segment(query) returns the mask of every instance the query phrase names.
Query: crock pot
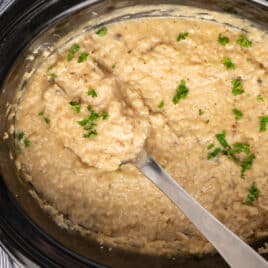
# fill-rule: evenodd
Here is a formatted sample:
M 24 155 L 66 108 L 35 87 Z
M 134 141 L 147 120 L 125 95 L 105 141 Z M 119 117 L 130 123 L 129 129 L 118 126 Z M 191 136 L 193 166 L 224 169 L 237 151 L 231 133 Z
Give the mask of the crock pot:
M 15 168 L 14 163 L 9 156 L 9 150 L 11 145 L 9 140 L 0 141 L 0 164 L 1 168 L 0 187 L 0 244 L 20 265 L 28 267 L 149 267 L 208 267 L 229 267 L 219 255 L 204 256 L 201 260 L 196 260 L 189 256 L 181 257 L 164 257 L 143 255 L 98 245 L 96 242 L 86 239 L 75 233 L 70 233 L 58 227 L 46 213 L 42 211 L 36 201 L 29 195 L 28 191 L 30 186 L 20 180 Z M 75 30 L 76 26 L 99 16 L 109 14 L 121 8 L 139 5 L 152 5 L 156 7 L 160 4 L 187 5 L 217 11 L 234 13 L 241 17 L 248 19 L 267 29 L 268 25 L 268 1 L 230 0 L 226 1 L 206 0 L 191 1 L 179 0 L 92 0 L 85 1 L 77 0 L 52 0 L 12 1 L 0 0 L 0 86 L 1 90 L 0 109 L 0 125 L 1 137 L 5 130 L 7 122 L 4 117 L 6 113 L 6 104 L 12 100 L 16 89 L 20 86 L 22 74 L 34 65 L 28 58 L 30 52 L 38 55 L 52 44 L 71 31 Z M 123 17 L 112 19 L 114 20 L 150 16 L 150 11 L 146 13 L 134 14 L 127 14 Z M 255 245 L 255 249 L 265 241 L 260 241 Z

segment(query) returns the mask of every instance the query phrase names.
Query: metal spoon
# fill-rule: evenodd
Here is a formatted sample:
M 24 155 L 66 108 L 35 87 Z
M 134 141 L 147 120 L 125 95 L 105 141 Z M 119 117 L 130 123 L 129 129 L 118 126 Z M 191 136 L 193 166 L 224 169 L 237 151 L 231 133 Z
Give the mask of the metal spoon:
M 157 164 L 158 163 L 145 153 L 142 157 L 134 163 L 138 169 L 160 189 L 191 221 L 196 227 L 217 250 L 229 265 L 233 268 L 254 268 L 252 267 L 264 268 L 268 268 L 268 262 L 258 254 L 248 245 L 212 215 L 193 198 L 170 176 Z

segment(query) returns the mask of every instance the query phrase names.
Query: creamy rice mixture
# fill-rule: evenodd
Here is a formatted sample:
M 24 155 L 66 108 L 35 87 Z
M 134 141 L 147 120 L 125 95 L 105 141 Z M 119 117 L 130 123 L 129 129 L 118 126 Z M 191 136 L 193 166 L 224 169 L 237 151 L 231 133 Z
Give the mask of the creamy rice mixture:
M 204 253 L 212 251 L 212 247 L 180 211 L 128 161 L 134 159 L 145 148 L 173 177 L 181 185 L 208 210 L 233 231 L 248 242 L 268 234 L 268 130 L 265 125 L 268 121 L 268 40 L 265 34 L 257 31 L 253 34 L 233 29 L 211 22 L 173 18 L 156 18 L 129 21 L 108 25 L 71 41 L 38 69 L 23 93 L 16 113 L 16 145 L 18 150 L 17 161 L 27 180 L 31 182 L 37 192 L 48 204 L 65 217 L 57 223 L 88 234 L 100 242 L 141 252 L 157 254 Z

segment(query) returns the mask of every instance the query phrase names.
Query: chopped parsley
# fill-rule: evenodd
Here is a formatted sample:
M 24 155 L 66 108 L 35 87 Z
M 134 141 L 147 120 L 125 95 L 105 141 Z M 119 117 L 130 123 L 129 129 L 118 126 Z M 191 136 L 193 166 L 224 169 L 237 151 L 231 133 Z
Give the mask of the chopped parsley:
M 38 116 L 43 117 L 44 120 L 46 124 L 49 124 L 50 121 L 48 117 L 46 117 L 44 111 L 40 111 L 38 114 Z
M 242 161 L 241 168 L 241 177 L 244 178 L 245 176 L 245 172 L 250 169 L 251 169 L 253 162 L 254 158 L 255 160 L 255 156 L 256 155 L 252 154 L 250 155 L 245 159 Z
M 264 102 L 264 100 L 263 96 L 259 95 L 257 97 L 257 101 L 260 102 Z
M 49 124 L 50 123 L 50 119 L 46 117 L 44 117 L 44 120 L 46 124 Z
M 98 124 L 91 122 L 93 123 L 91 123 L 83 128 L 86 130 L 93 130 L 97 125 Z
M 164 106 L 164 101 L 162 100 L 158 105 L 157 107 L 160 109 L 162 109 Z
M 95 90 L 93 89 L 89 89 L 87 93 L 89 97 L 90 96 L 93 98 L 97 97 L 97 94 Z
M 54 82 L 54 81 L 57 76 L 55 73 L 51 73 L 49 75 L 50 77 L 50 81 Z
M 18 143 L 23 143 L 25 147 L 29 147 L 30 145 L 30 140 L 26 137 L 25 136 L 24 132 L 19 132 L 17 135 Z M 18 153 L 21 153 L 21 148 L 19 144 L 17 144 L 17 147 Z
M 204 113 L 205 112 L 201 109 L 200 108 L 198 112 L 199 116 L 202 116 Z
M 75 44 L 72 45 L 70 49 L 70 53 L 74 54 L 78 52 L 80 48 L 80 46 L 79 45 L 75 43 Z
M 83 54 L 82 52 L 78 58 L 77 62 L 80 63 L 85 62 L 86 61 L 88 57 L 88 53 L 87 52 L 83 52 Z
M 68 103 L 72 106 L 72 108 L 75 113 L 79 113 L 80 111 L 80 104 L 79 103 L 75 101 L 72 101 Z
M 235 96 L 239 95 L 243 93 L 244 93 L 244 91 L 242 83 L 242 79 L 241 78 L 237 78 L 235 79 L 234 79 L 231 81 L 232 85 L 232 94 Z
M 96 129 L 97 125 L 97 121 L 100 117 L 104 120 L 107 120 L 109 116 L 107 112 L 105 111 L 104 111 L 100 114 L 93 110 L 91 106 L 88 106 L 87 109 L 90 113 L 88 117 L 81 120 L 77 122 L 78 124 L 84 128 L 87 132 L 84 136 L 86 138 L 93 138 L 97 136 L 97 132 Z
M 113 64 L 112 67 L 112 69 L 115 69 L 116 65 L 117 64 Z
M 223 132 L 215 135 L 215 136 L 222 148 L 218 147 L 208 153 L 208 159 L 211 159 L 221 154 L 226 156 L 240 166 L 241 170 L 241 178 L 245 178 L 245 172 L 250 169 L 251 169 L 255 155 L 251 153 L 250 146 L 249 144 L 243 143 L 234 143 L 231 147 L 228 143 L 226 139 L 226 133 L 224 130 Z M 214 146 L 215 145 L 209 145 L 207 150 L 211 150 Z M 239 157 L 237 156 L 239 153 Z
M 93 138 L 97 136 L 97 132 L 93 130 L 94 131 L 91 131 L 86 134 L 84 134 L 85 139 L 86 138 L 90 138 L 88 139 Z
M 177 37 L 177 41 L 179 42 L 186 39 L 188 37 L 189 33 L 187 32 L 183 32 L 185 33 L 180 33 Z
M 233 109 L 232 110 L 233 114 L 235 115 L 235 119 L 238 121 L 242 119 L 243 117 L 243 113 L 239 110 L 235 108 Z
M 19 132 L 17 135 L 17 138 L 20 142 L 24 137 L 24 132 Z
M 231 70 L 235 69 L 235 64 L 231 61 L 232 60 L 228 58 L 224 58 L 222 61 L 222 62 L 226 68 L 227 70 Z
M 90 113 L 91 112 L 93 111 L 92 107 L 89 105 L 88 104 L 87 109 Z
M 259 195 L 259 189 L 256 187 L 255 182 L 253 182 L 248 190 L 248 192 L 249 192 L 247 197 L 245 201 L 242 202 L 242 204 L 248 205 L 252 205 L 254 201 L 258 199 Z
M 177 89 L 176 92 L 175 96 L 173 98 L 173 102 L 174 104 L 178 104 L 181 99 L 185 99 L 187 97 L 189 90 L 186 86 L 185 84 L 185 80 L 181 80 L 180 84 Z
M 79 45 L 75 43 L 75 44 L 72 45 L 67 56 L 67 61 L 71 61 L 76 53 L 80 50 L 80 46 Z
M 209 119 L 205 121 L 205 124 L 207 124 L 211 121 Z
M 25 137 L 24 142 L 25 147 L 29 147 L 30 145 L 30 141 L 27 137 L 26 139 Z
M 100 37 L 104 37 L 107 33 L 107 28 L 105 27 L 102 28 L 96 31 L 96 34 Z
M 104 120 L 108 119 L 109 116 L 107 112 L 103 111 L 101 114 L 102 119 Z
M 259 117 L 260 126 L 259 131 L 262 132 L 266 131 L 266 125 L 268 122 L 268 115 L 263 116 Z
M 220 33 L 218 36 L 218 43 L 219 43 L 224 46 L 228 44 L 229 42 L 229 38 L 225 36 L 222 36 Z
M 241 35 L 236 41 L 237 44 L 244 48 L 248 48 L 252 46 L 252 42 L 250 40 L 249 41 L 245 35 Z
M 53 68 L 52 64 L 51 66 L 48 67 L 47 70 L 48 71 L 52 70 Z
M 208 160 L 209 160 L 215 157 L 220 154 L 221 150 L 218 146 L 217 148 L 215 148 L 212 152 L 208 153 L 208 158 L 207 156 Z
M 249 144 L 241 143 L 237 143 L 233 144 L 233 146 L 232 153 L 234 154 L 238 154 L 243 152 L 248 155 L 249 153 L 250 155 L 250 148 Z
M 216 134 L 216 138 L 220 144 L 221 144 L 224 149 L 229 148 L 230 148 L 230 147 L 227 142 L 226 139 L 226 133 L 224 130 L 222 133 Z
M 78 124 L 81 126 L 86 126 L 90 120 L 88 119 L 90 118 L 86 118 L 80 121 L 78 121 Z
M 99 119 L 99 114 L 97 113 L 93 110 L 92 110 L 90 115 L 88 119 L 90 120 L 88 121 L 94 121 Z
M 67 61 L 69 61 L 69 62 L 73 59 L 74 55 L 75 54 L 70 54 L 70 52 L 67 56 Z
M 213 144 L 209 144 L 207 147 L 208 150 L 212 149 L 215 145 Z

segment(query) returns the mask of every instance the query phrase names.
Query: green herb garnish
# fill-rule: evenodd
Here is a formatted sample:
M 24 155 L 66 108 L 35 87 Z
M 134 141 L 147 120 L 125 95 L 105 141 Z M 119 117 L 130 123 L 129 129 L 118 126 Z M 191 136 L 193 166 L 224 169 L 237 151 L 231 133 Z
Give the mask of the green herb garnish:
M 233 79 L 231 82 L 233 87 L 232 88 L 232 94 L 235 96 L 239 95 L 243 93 L 244 93 L 244 91 L 241 78 L 235 78 L 237 79 Z
M 218 42 L 222 45 L 224 46 L 228 44 L 229 42 L 229 38 L 225 36 L 222 36 L 220 33 L 218 37 Z
M 220 144 L 221 144 L 224 149 L 229 148 L 230 148 L 230 147 L 227 142 L 226 139 L 226 133 L 224 130 L 222 133 L 216 134 L 216 138 Z
M 89 123 L 91 124 L 86 126 L 83 128 L 86 130 L 93 130 L 97 125 L 97 124 L 92 122 L 93 123 Z
M 91 112 L 93 111 L 92 107 L 89 105 L 88 104 L 87 109 L 90 113 Z
M 82 52 L 78 58 L 78 61 L 76 62 L 81 63 L 86 61 L 88 57 L 88 53 L 87 52 L 83 52 L 83 54 Z
M 255 156 L 256 155 L 252 154 L 250 155 L 245 159 L 242 161 L 241 166 L 241 177 L 244 178 L 245 176 L 245 172 L 250 169 L 251 169 L 253 162 L 254 158 L 255 160 Z
M 80 46 L 79 45 L 75 43 L 75 44 L 72 45 L 69 51 L 69 54 L 67 56 L 67 61 L 71 61 L 76 53 L 80 50 Z
M 235 69 L 235 64 L 231 61 L 232 60 L 228 58 L 224 58 L 222 61 L 222 62 L 226 68 L 226 69 L 231 70 Z
M 49 76 L 50 77 L 49 80 L 50 83 L 54 83 L 55 79 L 57 76 L 55 73 L 50 73 Z
M 204 113 L 205 112 L 201 109 L 200 108 L 198 112 L 199 116 L 202 116 Z
M 255 200 L 258 199 L 259 195 L 259 191 L 255 184 L 255 182 L 253 182 L 248 190 L 248 192 L 249 192 L 247 197 L 245 201 L 242 202 L 242 204 L 248 205 L 252 205 Z
M 70 49 L 70 53 L 74 54 L 78 52 L 80 48 L 80 46 L 79 45 L 75 43 L 75 44 L 72 45 Z
M 243 152 L 248 155 L 249 153 L 250 155 L 250 146 L 249 144 L 241 143 L 234 143 L 233 146 L 232 153 L 234 154 L 238 154 Z
M 207 158 L 210 159 L 211 159 L 217 156 L 221 151 L 221 149 L 220 148 L 216 148 L 211 152 L 209 153 Z
M 49 124 L 50 121 L 48 117 L 46 117 L 44 111 L 40 111 L 38 114 L 38 116 L 43 117 L 44 120 L 46 124 Z
M 250 149 L 250 145 L 245 143 L 234 143 L 231 147 L 228 143 L 226 139 L 226 133 L 224 130 L 223 132 L 215 135 L 215 136 L 222 148 L 217 148 L 213 150 L 214 151 L 208 153 L 208 159 L 211 159 L 220 154 L 227 156 L 228 158 L 232 160 L 236 163 L 241 167 L 241 178 L 244 178 L 245 174 L 245 172 L 251 168 L 253 163 L 254 158 L 255 160 L 255 155 L 251 153 Z M 208 150 L 212 149 L 215 146 L 209 145 Z M 238 157 L 236 155 L 243 153 L 246 155 Z
M 264 102 L 264 100 L 263 96 L 259 95 L 257 97 L 257 101 L 260 102 Z
M 164 101 L 162 100 L 158 105 L 157 107 L 160 109 L 162 109 L 164 106 Z
M 102 28 L 96 31 L 96 34 L 100 37 L 104 37 L 107 33 L 107 28 L 105 27 Z
M 44 116 L 44 120 L 46 124 L 49 124 L 50 122 L 49 118 L 45 117 Z
M 177 37 L 177 41 L 179 42 L 186 39 L 188 37 L 189 33 L 187 32 L 183 32 L 185 33 L 180 33 Z
M 237 10 L 232 7 L 224 7 L 224 9 L 223 10 L 228 13 L 233 14 L 238 14 L 238 12 L 236 11 Z
M 91 113 L 89 117 L 89 118 L 90 121 L 94 121 L 98 119 L 99 117 L 98 113 L 94 112 L 96 111 L 91 111 Z
M 88 125 L 86 124 L 90 121 L 89 118 L 86 118 L 80 121 L 78 121 L 78 123 L 81 127 L 82 126 Z
M 67 57 L 67 61 L 69 61 L 69 62 L 73 59 L 74 55 L 72 54 L 68 54 Z
M 68 103 L 72 106 L 72 108 L 75 113 L 79 113 L 80 111 L 80 104 L 79 103 L 75 101 L 72 101 Z
M 243 113 L 239 110 L 235 108 L 233 109 L 232 110 L 233 114 L 235 115 L 235 119 L 238 121 L 242 119 L 243 117 Z
M 249 41 L 245 35 L 241 35 L 236 41 L 236 43 L 242 47 L 247 48 L 251 47 L 252 46 L 252 42 L 250 40 Z
M 101 116 L 103 120 L 107 120 L 109 116 L 107 112 L 103 111 L 101 114 Z
M 88 139 L 93 138 L 97 136 L 97 132 L 95 131 L 91 131 L 86 134 L 84 134 L 85 139 L 86 138 L 90 138 Z
M 21 153 L 21 148 L 19 144 L 20 143 L 22 143 L 23 142 L 25 146 L 25 147 L 29 147 L 30 145 L 30 140 L 26 137 L 25 136 L 24 132 L 19 132 L 17 135 L 18 143 L 16 145 L 18 153 Z
M 176 95 L 173 98 L 173 102 L 174 104 L 178 104 L 181 99 L 185 99 L 187 97 L 189 90 L 186 86 L 185 84 L 185 80 L 181 80 L 180 84 L 177 89 L 176 91 Z
M 89 89 L 87 93 L 89 97 L 90 96 L 93 98 L 97 97 L 97 94 L 95 90 L 93 89 Z
M 259 131 L 262 132 L 266 131 L 266 125 L 268 122 L 268 115 L 263 116 L 259 117 L 260 126 Z
M 50 78 L 53 80 L 58 76 L 54 73 L 50 73 Z
M 89 104 L 87 108 L 90 113 L 90 115 L 86 118 L 82 120 L 77 122 L 80 126 L 81 126 L 88 132 L 83 136 L 86 138 L 92 138 L 97 136 L 97 132 L 96 129 L 97 125 L 96 122 L 100 117 L 104 120 L 108 119 L 109 114 L 105 111 L 104 111 L 100 114 L 94 111 L 90 105 Z
M 213 144 L 209 144 L 207 147 L 208 150 L 212 149 L 215 145 Z
M 20 142 L 24 137 L 24 132 L 19 132 L 17 136 L 17 138 Z
M 96 112 L 92 110 L 90 116 L 80 121 L 78 121 L 78 124 L 82 126 L 83 126 L 87 125 L 90 121 L 94 121 L 98 119 L 99 117 L 99 116 Z
M 26 139 L 25 137 L 24 142 L 25 147 L 29 147 L 30 145 L 30 141 L 27 137 Z

